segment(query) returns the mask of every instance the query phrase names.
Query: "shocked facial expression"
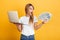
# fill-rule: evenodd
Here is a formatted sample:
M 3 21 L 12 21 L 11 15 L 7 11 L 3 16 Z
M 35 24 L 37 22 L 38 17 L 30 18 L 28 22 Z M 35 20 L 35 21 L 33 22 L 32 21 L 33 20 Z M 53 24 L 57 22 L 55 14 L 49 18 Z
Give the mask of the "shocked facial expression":
M 33 9 L 33 8 L 34 7 L 30 6 L 29 5 L 28 10 L 29 15 L 32 15 Z

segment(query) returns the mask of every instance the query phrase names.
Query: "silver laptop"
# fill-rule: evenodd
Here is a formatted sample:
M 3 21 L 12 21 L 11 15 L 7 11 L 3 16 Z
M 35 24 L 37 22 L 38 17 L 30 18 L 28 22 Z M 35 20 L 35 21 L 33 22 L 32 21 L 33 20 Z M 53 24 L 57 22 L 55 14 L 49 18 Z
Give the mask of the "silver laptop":
M 8 11 L 8 17 L 10 22 L 15 23 L 19 23 L 18 12 L 16 11 Z

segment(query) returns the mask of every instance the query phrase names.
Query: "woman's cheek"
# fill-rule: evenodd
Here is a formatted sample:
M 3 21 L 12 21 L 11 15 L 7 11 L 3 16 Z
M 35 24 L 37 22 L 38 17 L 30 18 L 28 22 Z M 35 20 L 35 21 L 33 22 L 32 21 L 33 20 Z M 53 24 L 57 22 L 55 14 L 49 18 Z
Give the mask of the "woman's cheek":
M 30 12 L 33 12 L 33 10 L 30 10 Z

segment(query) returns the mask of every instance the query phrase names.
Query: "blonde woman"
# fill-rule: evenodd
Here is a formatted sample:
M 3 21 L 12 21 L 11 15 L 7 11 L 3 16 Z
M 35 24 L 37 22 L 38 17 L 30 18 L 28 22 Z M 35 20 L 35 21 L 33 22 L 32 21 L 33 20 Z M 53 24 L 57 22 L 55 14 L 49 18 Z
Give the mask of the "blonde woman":
M 22 32 L 21 35 L 21 40 L 35 40 L 34 36 L 35 34 L 34 29 L 36 29 L 36 30 L 40 28 L 43 24 L 45 24 L 46 21 L 44 21 L 38 25 L 37 26 L 38 20 L 37 19 L 33 14 L 34 6 L 31 4 L 27 4 L 25 7 L 25 11 L 26 15 L 21 17 L 19 20 L 20 23 L 14 23 L 17 25 L 17 29 Z

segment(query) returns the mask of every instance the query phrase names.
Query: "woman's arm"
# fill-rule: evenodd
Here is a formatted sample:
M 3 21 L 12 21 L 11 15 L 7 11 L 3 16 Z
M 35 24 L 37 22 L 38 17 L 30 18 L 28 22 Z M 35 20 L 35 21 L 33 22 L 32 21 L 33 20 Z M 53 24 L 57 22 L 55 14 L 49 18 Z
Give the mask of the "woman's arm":
M 40 28 L 43 24 L 47 23 L 48 21 L 46 18 L 44 21 L 39 24 L 37 23 L 39 22 L 35 22 L 34 25 L 34 27 L 36 30 Z M 38 24 L 38 25 L 37 26 L 37 24 Z
M 22 30 L 22 24 L 18 23 L 14 23 L 17 27 L 17 28 L 20 33 Z
M 38 22 L 34 23 L 34 27 L 36 30 L 40 28 L 43 24 L 44 24 L 46 23 L 42 22 L 39 24 L 36 23 Z

